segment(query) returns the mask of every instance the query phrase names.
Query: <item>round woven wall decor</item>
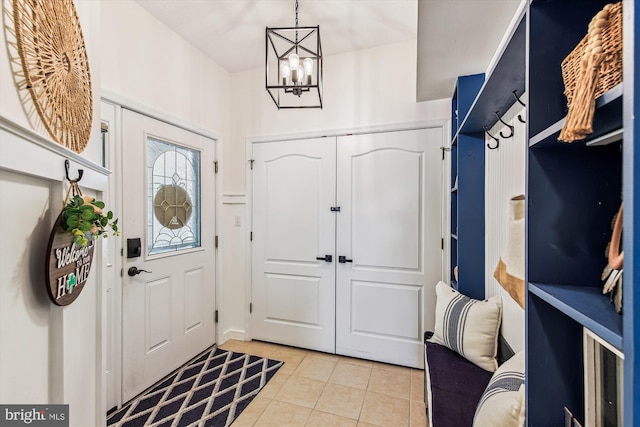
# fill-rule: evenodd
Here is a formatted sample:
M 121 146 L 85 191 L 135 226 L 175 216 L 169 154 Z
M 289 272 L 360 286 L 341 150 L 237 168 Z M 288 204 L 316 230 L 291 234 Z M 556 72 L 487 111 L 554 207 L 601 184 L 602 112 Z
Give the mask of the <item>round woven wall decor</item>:
M 86 49 L 80 23 L 72 0 L 13 0 L 14 21 L 18 51 L 20 56 L 27 86 L 39 115 L 52 138 L 62 145 L 78 153 L 84 150 L 90 137 L 93 115 L 93 105 L 90 72 Z

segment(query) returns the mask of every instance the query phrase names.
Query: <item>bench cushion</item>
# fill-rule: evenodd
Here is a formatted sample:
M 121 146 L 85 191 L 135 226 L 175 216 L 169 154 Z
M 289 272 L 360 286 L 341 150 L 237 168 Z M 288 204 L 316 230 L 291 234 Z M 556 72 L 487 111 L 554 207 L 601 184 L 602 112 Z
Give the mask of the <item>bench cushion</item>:
M 431 427 L 472 427 L 474 416 L 479 401 L 493 373 L 483 369 L 446 347 L 426 340 L 429 335 L 428 332 L 425 336 L 425 388 L 427 388 L 425 395 L 428 417 L 431 423 Z

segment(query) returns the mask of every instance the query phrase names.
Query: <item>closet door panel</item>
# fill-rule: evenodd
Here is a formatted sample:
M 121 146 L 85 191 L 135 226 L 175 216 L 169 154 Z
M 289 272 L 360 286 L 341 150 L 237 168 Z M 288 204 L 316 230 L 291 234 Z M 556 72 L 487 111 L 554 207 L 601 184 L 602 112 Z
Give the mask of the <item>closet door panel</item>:
M 425 329 L 433 327 L 435 300 L 433 288 L 440 277 L 442 253 L 440 244 L 441 234 L 441 159 L 442 129 L 438 128 L 342 137 L 338 138 L 337 170 L 338 176 L 337 199 L 342 211 L 337 217 L 337 255 L 345 257 L 344 262 L 336 264 L 336 351 L 340 354 L 416 367 L 422 366 L 422 335 Z
M 335 215 L 330 209 L 335 204 L 335 138 L 318 138 L 314 139 L 254 144 L 253 188 L 252 325 L 252 335 L 256 339 L 335 353 L 335 264 L 320 258 L 335 255 Z

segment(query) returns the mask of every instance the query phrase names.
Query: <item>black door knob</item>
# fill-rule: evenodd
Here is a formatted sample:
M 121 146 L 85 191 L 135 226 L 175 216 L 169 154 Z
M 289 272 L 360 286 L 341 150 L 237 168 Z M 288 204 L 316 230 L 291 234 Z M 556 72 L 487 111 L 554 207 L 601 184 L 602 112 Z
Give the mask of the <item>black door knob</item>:
M 353 261 L 353 260 L 345 258 L 347 257 L 345 256 L 339 256 L 338 261 L 340 263 L 352 263 Z
M 138 269 L 137 267 L 133 266 L 128 269 L 127 274 L 132 277 L 139 274 L 143 272 L 150 273 L 152 272 L 142 269 Z
M 326 255 L 323 257 L 316 257 L 316 260 L 319 260 L 324 261 L 330 263 L 332 262 L 332 255 Z

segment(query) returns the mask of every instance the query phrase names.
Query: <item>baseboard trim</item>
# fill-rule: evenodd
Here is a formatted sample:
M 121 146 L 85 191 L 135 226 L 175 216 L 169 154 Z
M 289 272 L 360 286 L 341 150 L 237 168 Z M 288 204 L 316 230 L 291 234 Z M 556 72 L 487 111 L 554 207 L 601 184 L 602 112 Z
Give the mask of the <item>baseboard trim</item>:
M 250 341 L 250 339 L 245 331 L 239 330 L 230 329 L 228 330 L 223 332 L 221 342 L 218 344 L 223 345 L 226 341 L 231 340 L 246 341 Z

